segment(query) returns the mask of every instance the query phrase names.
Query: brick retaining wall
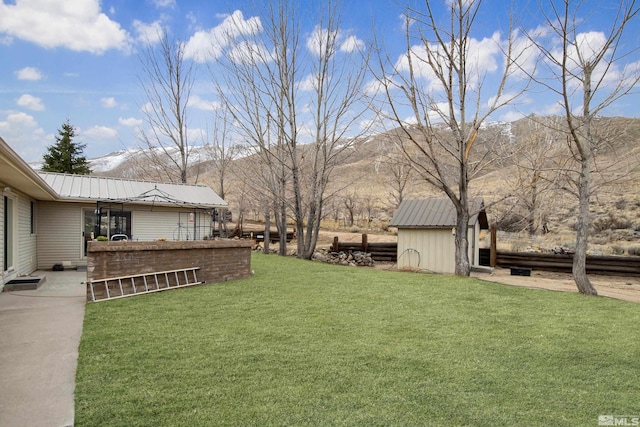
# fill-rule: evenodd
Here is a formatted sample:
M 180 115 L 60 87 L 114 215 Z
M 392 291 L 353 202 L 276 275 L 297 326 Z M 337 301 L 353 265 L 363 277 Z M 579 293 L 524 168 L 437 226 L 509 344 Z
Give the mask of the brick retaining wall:
M 207 283 L 222 282 L 247 277 L 251 274 L 251 252 L 252 242 L 241 240 L 199 240 L 195 241 L 155 241 L 151 242 L 129 241 L 89 242 L 87 252 L 87 280 L 93 280 L 126 276 L 193 267 L 200 267 L 198 274 L 198 280 Z

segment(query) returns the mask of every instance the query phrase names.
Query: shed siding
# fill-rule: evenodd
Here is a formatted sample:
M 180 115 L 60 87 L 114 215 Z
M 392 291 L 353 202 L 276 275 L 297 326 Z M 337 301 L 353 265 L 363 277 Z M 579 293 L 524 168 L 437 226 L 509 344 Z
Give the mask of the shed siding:
M 17 274 L 22 275 L 28 275 L 37 269 L 37 242 L 36 235 L 31 233 L 31 205 L 32 199 L 25 195 L 19 195 L 16 200 L 17 204 Z
M 403 228 L 398 230 L 398 268 L 403 269 L 414 269 L 438 273 L 455 274 L 455 237 L 451 228 L 429 229 L 411 229 Z M 468 228 L 468 237 L 469 245 L 468 252 L 470 265 L 477 265 L 479 258 L 479 225 Z
M 68 261 L 75 265 L 83 261 L 82 232 L 82 208 L 95 208 L 95 205 L 88 205 L 72 203 L 48 202 L 40 202 L 37 214 L 37 226 L 38 234 L 37 239 L 38 269 L 51 269 L 54 264 Z
M 455 252 L 454 240 L 451 229 L 398 229 L 398 267 L 401 269 L 413 269 L 429 271 L 437 273 L 453 273 L 455 270 L 455 258 L 453 255 Z

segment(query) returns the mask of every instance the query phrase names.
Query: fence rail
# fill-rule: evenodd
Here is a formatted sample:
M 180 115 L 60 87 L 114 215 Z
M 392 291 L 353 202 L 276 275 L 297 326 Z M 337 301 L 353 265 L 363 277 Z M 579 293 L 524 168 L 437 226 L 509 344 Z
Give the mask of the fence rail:
M 572 255 L 560 254 L 527 253 L 509 252 L 504 252 L 498 251 L 496 259 L 497 266 L 506 268 L 515 267 L 531 268 L 533 270 L 537 270 L 559 272 L 571 272 L 573 259 Z M 587 256 L 586 263 L 586 268 L 588 273 L 640 276 L 640 257 L 636 256 Z
M 519 252 L 496 251 L 496 266 L 506 268 L 515 267 L 530 268 L 534 270 L 558 272 L 571 272 L 573 259 L 570 254 L 554 254 Z M 640 256 L 587 256 L 586 265 L 588 273 L 636 276 L 640 276 Z M 361 242 L 340 242 L 336 236 L 330 249 L 337 252 L 361 251 L 370 253 L 374 261 L 397 262 L 397 242 L 368 242 L 367 235 L 363 233 Z M 480 265 L 490 266 L 490 249 L 480 249 Z
M 338 237 L 334 237 L 334 240 L 331 249 L 336 252 L 343 252 L 360 251 L 369 253 L 374 261 L 385 262 L 397 262 L 397 242 L 368 242 L 367 234 L 362 234 L 362 242 L 339 242 Z

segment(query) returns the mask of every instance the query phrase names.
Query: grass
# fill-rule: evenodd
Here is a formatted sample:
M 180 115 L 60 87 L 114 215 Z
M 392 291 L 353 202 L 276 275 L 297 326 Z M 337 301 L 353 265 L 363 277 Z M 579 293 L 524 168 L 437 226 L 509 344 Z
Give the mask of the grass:
M 639 305 L 610 299 L 505 286 L 465 278 L 350 268 L 257 254 L 252 259 L 255 275 L 248 279 L 87 305 L 77 373 L 75 422 L 77 426 L 121 425 L 130 426 L 290 425 L 506 426 L 597 425 L 598 415 L 640 415 L 640 343 L 637 330 L 640 319 Z

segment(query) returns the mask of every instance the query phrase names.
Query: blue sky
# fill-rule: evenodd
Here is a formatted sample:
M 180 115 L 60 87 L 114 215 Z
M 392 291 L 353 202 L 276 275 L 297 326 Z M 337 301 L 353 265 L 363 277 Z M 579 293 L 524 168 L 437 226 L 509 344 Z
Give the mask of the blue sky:
M 141 108 L 145 103 L 139 81 L 140 72 L 139 54 L 146 41 L 152 41 L 159 32 L 167 32 L 173 37 L 188 42 L 188 51 L 196 57 L 211 51 L 212 36 L 229 15 L 241 13 L 244 20 L 256 18 L 251 9 L 238 2 L 187 0 L 64 0 L 3 0 L 0 7 L 0 136 L 27 161 L 40 161 L 48 145 L 53 144 L 60 125 L 67 119 L 78 129 L 78 141 L 86 144 L 85 155 L 92 158 L 139 145 L 136 134 L 144 124 Z M 345 41 L 366 44 L 376 38 L 382 41 L 393 61 L 400 58 L 404 41 L 400 3 L 394 0 L 365 1 L 346 0 L 342 9 L 341 29 Z M 492 37 L 508 29 L 508 6 L 505 0 L 485 0 L 477 33 L 478 49 L 485 49 Z M 191 127 L 205 129 L 215 95 L 207 73 L 200 73 L 191 108 L 195 120 Z M 500 113 L 494 120 L 511 120 L 528 113 L 547 114 L 557 111 L 557 103 L 539 91 L 532 93 L 518 106 Z M 584 33 L 595 34 L 601 30 L 614 9 L 607 6 L 610 2 L 586 1 L 599 6 L 597 13 L 585 14 Z M 517 15 L 529 31 L 542 24 L 536 1 L 515 1 Z M 639 117 L 640 99 L 634 95 L 611 107 L 607 114 Z M 627 46 L 639 47 L 640 24 L 636 18 L 628 29 Z M 305 36 L 311 34 L 316 24 L 313 11 L 307 10 Z M 320 1 L 301 2 L 309 9 L 318 7 Z M 631 62 L 640 61 L 635 51 L 627 60 Z M 431 3 L 441 6 L 448 0 L 436 0 Z M 492 59 L 490 48 L 485 58 Z

